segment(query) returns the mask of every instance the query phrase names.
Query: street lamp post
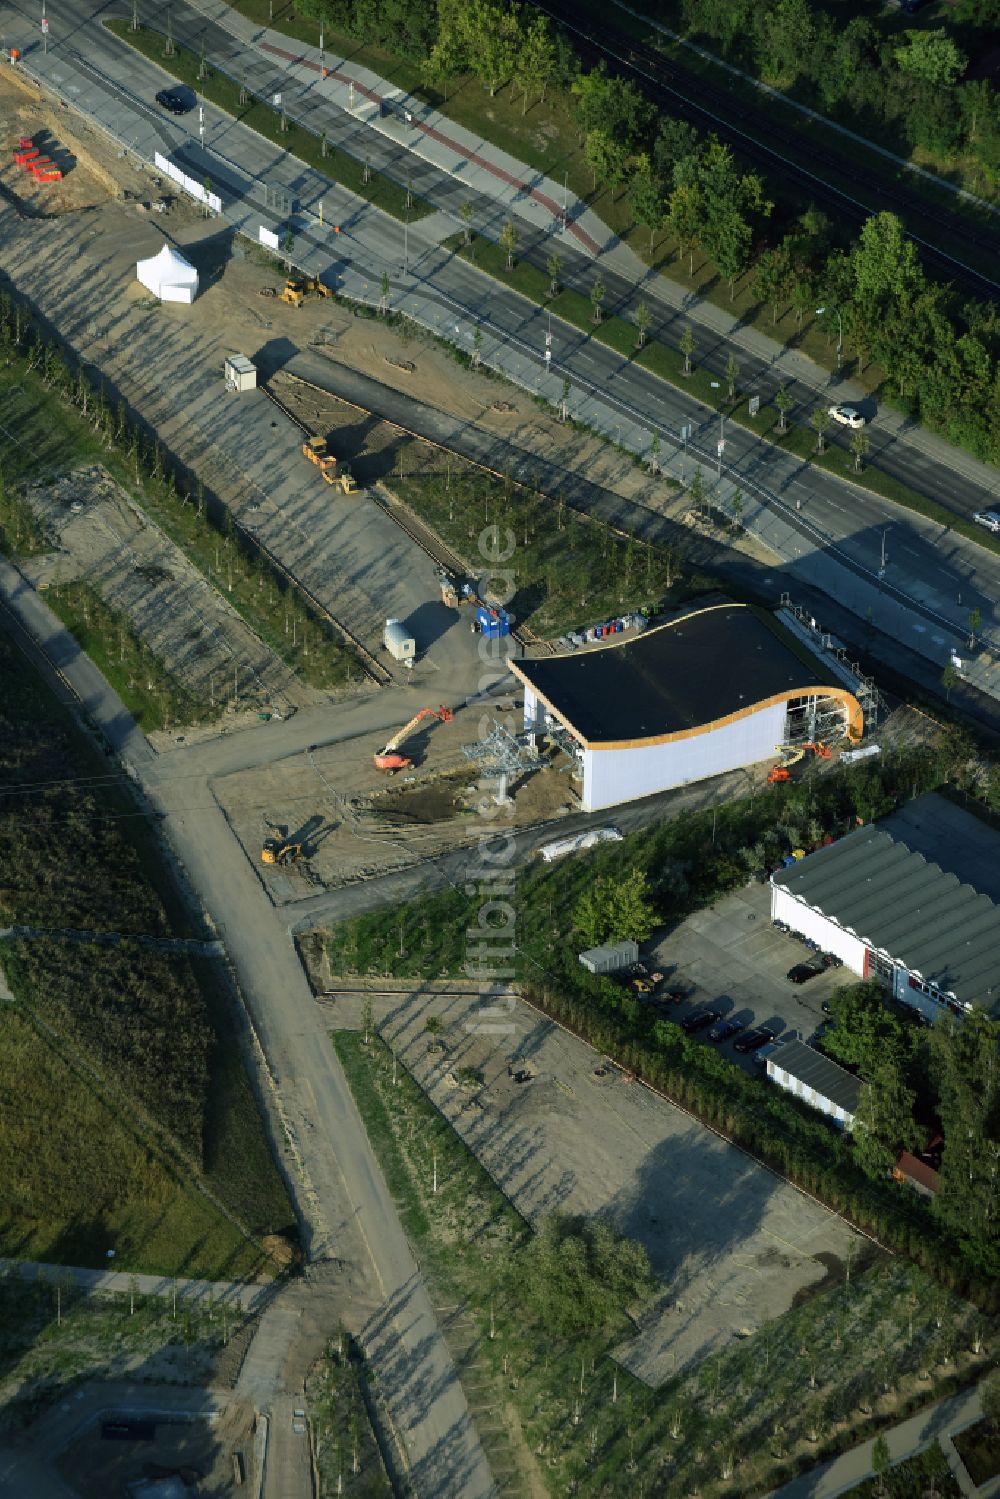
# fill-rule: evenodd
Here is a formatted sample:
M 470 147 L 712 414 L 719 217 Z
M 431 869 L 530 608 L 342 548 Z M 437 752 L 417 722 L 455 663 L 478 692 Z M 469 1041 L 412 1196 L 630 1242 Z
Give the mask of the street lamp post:
M 836 352 L 837 356 L 837 362 L 838 372 L 841 366 L 843 338 L 842 319 L 840 309 L 832 308 L 838 320 L 838 339 Z M 821 306 L 815 310 L 817 316 L 824 314 L 827 310 L 826 306 Z

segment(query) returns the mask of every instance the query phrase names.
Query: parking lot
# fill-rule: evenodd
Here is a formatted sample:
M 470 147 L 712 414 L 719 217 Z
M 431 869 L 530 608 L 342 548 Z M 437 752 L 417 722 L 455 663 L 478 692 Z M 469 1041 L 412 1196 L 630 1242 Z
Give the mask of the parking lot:
M 789 968 L 814 956 L 799 938 L 777 931 L 770 925 L 770 885 L 754 883 L 689 916 L 664 937 L 648 946 L 643 955 L 647 967 L 664 973 L 663 990 L 682 990 L 688 998 L 680 1005 L 670 1005 L 665 1014 L 679 1022 L 704 1007 L 752 1027 L 766 1027 L 780 1039 L 812 1040 L 825 1020 L 821 1005 L 835 987 L 855 980 L 843 967 L 826 970 L 799 986 L 786 978 Z M 697 1034 L 707 1044 L 717 1044 L 733 1060 L 756 1072 L 759 1062 L 754 1052 L 744 1056 L 734 1050 L 735 1037 L 719 1044 L 707 1041 L 707 1029 Z

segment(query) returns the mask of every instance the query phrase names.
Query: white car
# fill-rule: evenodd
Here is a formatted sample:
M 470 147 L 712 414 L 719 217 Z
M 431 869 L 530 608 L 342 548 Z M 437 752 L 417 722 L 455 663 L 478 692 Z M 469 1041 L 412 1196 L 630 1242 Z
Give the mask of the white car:
M 828 414 L 835 422 L 853 429 L 861 429 L 866 423 L 866 418 L 854 407 L 847 405 L 834 405 L 829 408 Z
M 994 533 L 1000 533 L 1000 512 L 990 511 L 977 512 L 973 514 L 973 519 L 977 524 Z

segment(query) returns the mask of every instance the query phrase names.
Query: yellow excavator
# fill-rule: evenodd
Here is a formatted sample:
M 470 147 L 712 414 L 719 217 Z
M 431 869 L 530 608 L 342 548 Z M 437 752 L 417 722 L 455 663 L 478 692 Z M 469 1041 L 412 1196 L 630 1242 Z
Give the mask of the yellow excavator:
M 284 841 L 276 839 L 269 839 L 264 842 L 261 854 L 261 862 L 267 865 L 288 865 L 296 862 L 300 859 L 302 852 L 302 846 L 301 842 Z
M 324 298 L 330 298 L 331 290 L 318 278 L 299 277 L 301 278 L 288 278 L 279 298 L 288 305 L 301 308 L 307 296 L 315 295 Z
M 339 487 L 345 495 L 356 493 L 358 486 L 348 467 L 339 466 L 335 455 L 329 451 L 327 439 L 321 436 L 310 436 L 302 447 L 302 452 L 320 471 L 325 482 L 333 486 Z
M 393 774 L 412 765 L 412 760 L 404 754 L 400 753 L 399 747 L 424 718 L 431 717 L 443 722 L 452 721 L 455 712 L 442 704 L 436 709 L 429 707 L 423 708 L 373 757 L 376 768 Z

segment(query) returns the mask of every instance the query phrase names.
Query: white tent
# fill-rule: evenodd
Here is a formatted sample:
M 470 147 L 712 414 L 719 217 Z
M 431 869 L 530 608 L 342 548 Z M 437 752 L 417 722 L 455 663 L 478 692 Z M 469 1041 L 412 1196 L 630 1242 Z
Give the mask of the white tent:
M 158 255 L 137 263 L 137 279 L 162 301 L 192 303 L 198 292 L 199 279 L 196 269 L 176 250 L 165 243 Z

